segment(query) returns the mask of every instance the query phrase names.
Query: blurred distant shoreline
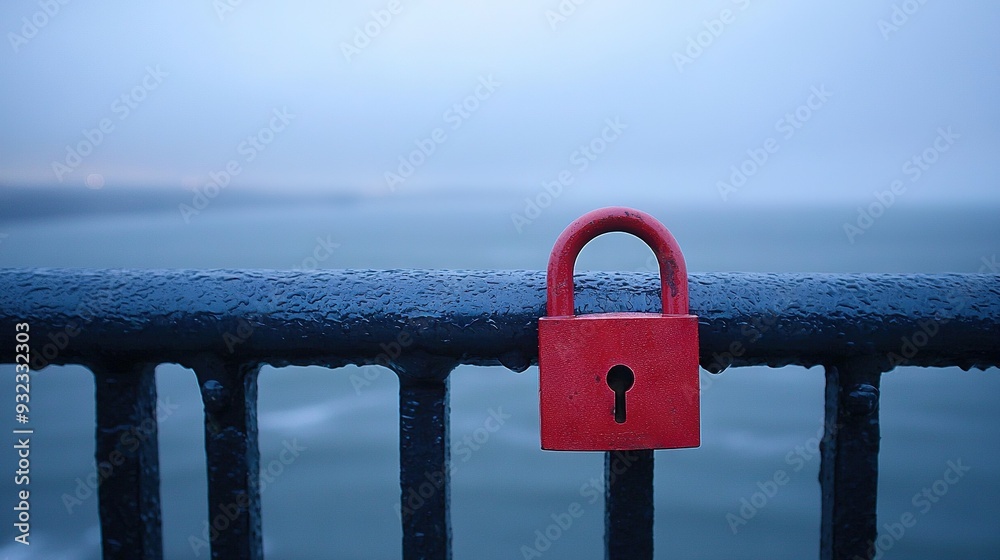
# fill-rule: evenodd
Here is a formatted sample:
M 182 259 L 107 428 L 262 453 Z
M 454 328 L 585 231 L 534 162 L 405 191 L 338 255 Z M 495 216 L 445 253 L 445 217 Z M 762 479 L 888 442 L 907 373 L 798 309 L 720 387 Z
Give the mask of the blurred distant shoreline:
M 153 187 L 134 188 L 106 187 L 101 189 L 69 188 L 62 186 L 40 186 L 22 187 L 0 186 L 0 222 L 29 221 L 58 217 L 161 213 L 168 212 L 178 213 L 180 204 L 191 204 L 195 191 L 181 188 Z M 339 204 L 358 202 L 367 197 L 361 195 L 342 192 L 336 193 L 271 192 L 259 189 L 230 188 L 211 200 L 211 205 L 218 208 L 271 205 L 278 203 L 314 203 Z
M 84 217 L 172 213 L 180 215 L 180 205 L 192 205 L 196 191 L 179 187 L 132 187 L 110 186 L 99 189 L 71 188 L 64 186 L 12 186 L 0 184 L 0 222 L 36 221 L 62 217 Z M 453 203 L 466 202 L 477 205 L 492 204 L 499 210 L 519 211 L 525 198 L 535 196 L 539 189 L 530 187 L 442 187 L 405 189 L 399 192 L 364 192 L 347 188 L 332 188 L 328 191 L 243 187 L 230 187 L 210 199 L 212 208 L 251 208 L 289 206 L 345 206 L 385 202 L 401 199 L 429 202 L 446 199 Z M 650 189 L 648 193 L 621 192 L 622 205 L 629 205 L 638 198 L 651 200 L 718 216 L 785 208 L 838 210 L 847 217 L 857 205 L 868 201 L 834 200 L 746 200 L 735 203 L 683 200 L 671 203 L 669 193 Z M 975 202 L 963 201 L 931 201 L 907 201 L 917 209 L 950 214 L 965 211 L 980 212 L 1000 210 L 1000 204 L 992 200 Z M 595 192 L 580 192 L 576 202 L 585 202 Z M 960 214 L 953 214 L 956 219 L 962 219 Z M 610 196 L 601 196 L 606 201 Z

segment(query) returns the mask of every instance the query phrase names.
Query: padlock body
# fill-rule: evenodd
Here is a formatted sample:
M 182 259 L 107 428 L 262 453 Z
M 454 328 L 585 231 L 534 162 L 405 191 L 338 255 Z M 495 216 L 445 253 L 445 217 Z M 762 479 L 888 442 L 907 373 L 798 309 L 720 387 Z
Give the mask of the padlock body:
M 589 451 L 688 448 L 700 446 L 700 405 L 698 359 L 698 329 L 696 316 L 631 313 L 604 313 L 598 314 L 541 318 L 539 324 L 539 375 L 541 448 L 548 450 L 570 450 Z M 626 420 L 621 424 L 615 421 L 615 393 L 607 383 L 608 372 L 616 365 L 625 365 L 634 373 L 634 383 L 625 395 Z

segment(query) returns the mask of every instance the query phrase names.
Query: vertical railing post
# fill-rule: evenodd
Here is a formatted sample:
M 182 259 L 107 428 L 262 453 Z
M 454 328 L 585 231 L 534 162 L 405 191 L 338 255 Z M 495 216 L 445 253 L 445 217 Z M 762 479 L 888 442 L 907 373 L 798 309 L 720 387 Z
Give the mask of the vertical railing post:
M 878 480 L 878 458 L 880 437 L 879 410 L 880 362 L 874 358 L 854 358 L 826 366 L 825 419 L 825 431 L 821 446 L 822 461 L 819 475 L 822 494 L 821 539 L 821 560 L 847 560 L 870 559 L 874 557 L 877 534 L 876 512 Z
M 610 560 L 653 560 L 654 493 L 653 488 L 654 454 L 653 450 L 605 452 L 605 559 Z
M 163 558 L 159 483 L 157 405 L 154 365 L 111 360 L 91 364 L 96 384 L 96 463 L 99 486 L 99 510 L 103 558 L 128 560 L 137 558 L 157 560 Z
M 257 376 L 260 365 L 229 362 L 214 358 L 207 358 L 198 361 L 194 368 L 199 382 L 205 409 L 205 443 L 208 478 L 208 533 L 210 537 L 211 559 L 238 558 L 248 560 L 258 560 L 263 557 L 259 481 L 259 458 L 257 412 Z
M 448 560 L 452 559 L 450 505 L 450 449 L 448 376 L 455 363 L 426 359 L 399 359 L 393 366 L 400 378 L 400 476 L 401 498 L 399 513 L 403 532 L 403 560 Z

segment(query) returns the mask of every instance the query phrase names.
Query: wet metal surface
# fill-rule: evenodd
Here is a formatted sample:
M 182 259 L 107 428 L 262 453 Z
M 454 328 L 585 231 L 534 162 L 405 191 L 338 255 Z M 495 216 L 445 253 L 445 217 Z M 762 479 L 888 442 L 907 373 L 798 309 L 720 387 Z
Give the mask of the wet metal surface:
M 450 456 L 448 379 L 423 380 L 401 377 L 400 398 L 400 484 L 401 488 L 400 517 L 403 528 L 403 560 L 451 560 L 450 481 Z
M 653 560 L 654 494 L 653 490 L 654 450 L 605 452 L 605 537 L 606 559 L 611 560 Z
M 878 459 L 880 440 L 879 409 L 879 388 L 881 372 L 875 360 L 863 358 L 843 361 L 826 366 L 825 426 L 821 449 L 822 459 L 819 476 L 821 487 L 821 560 L 853 560 L 857 558 L 868 559 L 874 557 L 877 535 L 877 517 Z
M 238 558 L 252 560 L 263 558 L 262 542 L 258 432 L 257 419 L 257 376 L 260 366 L 223 361 L 213 357 L 199 357 L 194 360 L 194 369 L 201 387 L 205 411 L 205 445 L 208 485 L 208 541 L 213 559 Z M 191 545 L 200 552 L 205 543 L 199 541 Z
M 12 329 L 15 321 L 29 321 L 36 332 L 56 334 L 71 324 L 79 329 L 66 347 L 52 352 L 51 364 L 82 363 L 103 355 L 125 356 L 150 363 L 177 362 L 189 366 L 193 355 L 212 354 L 243 362 L 338 366 L 350 363 L 372 363 L 402 331 L 413 338 L 407 351 L 452 359 L 459 363 L 524 368 L 537 361 L 537 320 L 545 311 L 545 274 L 525 271 L 246 271 L 0 269 L 0 328 Z M 884 370 L 893 365 L 984 367 L 1000 363 L 1000 275 L 947 273 L 939 275 L 714 273 L 689 275 L 691 313 L 699 317 L 700 360 L 703 367 L 762 365 L 820 365 L 855 356 L 882 355 Z M 581 313 L 621 311 L 659 312 L 660 282 L 655 273 L 589 273 L 576 276 L 576 312 Z M 249 342 L 235 344 L 226 334 L 249 328 L 253 334 Z M 12 348 L 1 347 L 0 361 L 13 361 Z M 79 306 L 100 310 L 80 317 Z
M 135 558 L 159 559 L 163 557 L 159 480 L 157 424 L 157 400 L 153 365 L 109 362 L 92 365 L 96 384 L 96 447 L 95 458 L 98 472 L 99 514 L 102 521 L 102 552 L 105 559 L 129 560 Z
M 537 324 L 546 307 L 545 274 L 525 271 L 248 271 L 0 269 L 0 328 L 12 333 L 16 322 L 29 322 L 34 336 L 33 370 L 52 364 L 84 364 L 94 372 L 97 385 L 97 463 L 113 455 L 129 432 L 143 434 L 99 488 L 104 558 L 162 558 L 154 365 L 176 361 L 196 372 L 204 403 L 211 555 L 215 558 L 262 558 L 256 375 L 262 364 L 330 366 L 377 363 L 393 368 L 400 378 L 400 507 L 404 558 L 451 558 L 448 373 L 458 364 L 502 365 L 520 372 L 537 361 Z M 744 365 L 826 365 L 827 386 L 820 480 L 822 496 L 821 559 L 870 558 L 874 552 L 878 471 L 880 374 L 898 365 L 985 367 L 1000 365 L 1000 275 L 968 274 L 917 275 L 689 274 L 690 312 L 698 316 L 700 364 L 711 372 Z M 606 541 L 608 558 L 650 558 L 652 554 L 653 452 L 639 450 L 624 470 L 607 455 Z M 575 312 L 660 312 L 660 281 L 655 273 L 591 273 L 576 276 Z M 13 345 L 0 346 L 0 362 L 13 363 Z

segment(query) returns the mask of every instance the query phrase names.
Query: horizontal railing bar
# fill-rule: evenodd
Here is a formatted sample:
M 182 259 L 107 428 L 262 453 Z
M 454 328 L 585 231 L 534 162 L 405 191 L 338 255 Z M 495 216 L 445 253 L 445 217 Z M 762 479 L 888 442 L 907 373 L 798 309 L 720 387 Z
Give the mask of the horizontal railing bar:
M 84 363 L 109 355 L 149 363 L 187 363 L 192 355 L 217 354 L 238 362 L 332 366 L 395 359 L 391 349 L 446 358 L 461 363 L 484 365 L 502 364 L 520 371 L 537 360 L 537 318 L 543 313 L 546 298 L 544 273 L 528 271 L 438 271 L 426 270 L 252 271 L 0 269 L 0 329 L 12 333 L 14 322 L 26 322 L 49 343 L 35 349 L 37 363 Z M 1000 275 L 794 274 L 711 273 L 690 275 L 691 311 L 699 316 L 701 364 L 712 372 L 730 365 L 817 365 L 858 356 L 880 356 L 884 371 L 896 365 L 984 367 L 1000 365 Z M 653 273 L 589 273 L 578 275 L 576 306 L 581 313 L 594 310 L 654 312 L 659 310 L 658 283 Z M 0 362 L 12 362 L 13 345 L 0 347 Z

